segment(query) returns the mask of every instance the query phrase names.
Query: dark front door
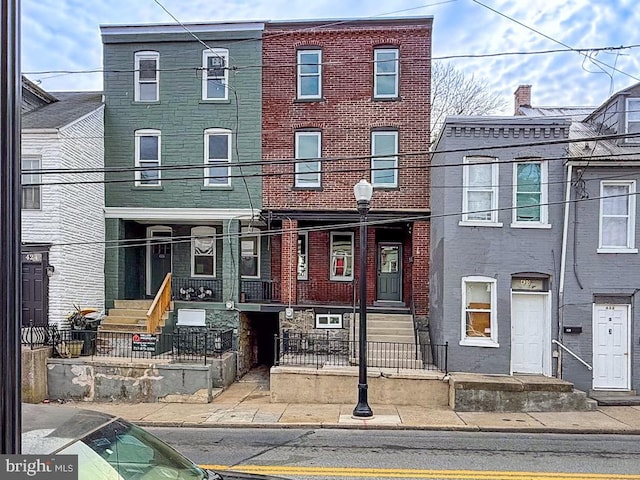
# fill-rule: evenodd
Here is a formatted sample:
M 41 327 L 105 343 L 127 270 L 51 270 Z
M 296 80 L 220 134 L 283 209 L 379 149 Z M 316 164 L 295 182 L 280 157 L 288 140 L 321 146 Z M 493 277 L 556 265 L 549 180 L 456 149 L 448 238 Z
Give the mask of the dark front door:
M 163 281 L 167 273 L 171 272 L 172 264 L 171 232 L 167 231 L 154 231 L 150 244 L 150 283 L 147 295 L 155 296 Z
M 379 243 L 377 249 L 378 253 L 377 290 L 377 300 L 382 301 L 402 301 L 402 246 L 398 243 Z
M 45 278 L 43 259 L 42 253 L 22 253 L 22 326 L 47 326 L 48 322 L 46 305 Z

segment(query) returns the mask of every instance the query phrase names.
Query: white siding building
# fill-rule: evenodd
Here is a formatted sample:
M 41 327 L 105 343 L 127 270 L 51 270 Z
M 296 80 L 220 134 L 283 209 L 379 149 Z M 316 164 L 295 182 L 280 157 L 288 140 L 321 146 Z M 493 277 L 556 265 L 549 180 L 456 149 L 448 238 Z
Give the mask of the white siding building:
M 24 78 L 23 84 L 22 148 L 23 192 L 22 200 L 23 326 L 57 324 L 77 305 L 102 309 L 104 305 L 104 236 L 103 134 L 104 130 L 102 93 L 96 92 L 69 92 L 48 94 Z M 67 173 L 66 170 L 82 170 L 83 173 Z

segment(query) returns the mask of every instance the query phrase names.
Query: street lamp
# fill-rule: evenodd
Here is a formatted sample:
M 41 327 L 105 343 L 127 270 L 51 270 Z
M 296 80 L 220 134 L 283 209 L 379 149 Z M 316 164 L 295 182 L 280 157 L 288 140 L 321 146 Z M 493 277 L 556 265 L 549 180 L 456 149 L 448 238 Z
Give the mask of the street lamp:
M 370 202 L 373 192 L 373 188 L 370 183 L 363 179 L 354 186 L 354 193 L 357 203 L 357 208 L 360 215 L 360 268 L 359 266 L 360 290 L 359 329 L 359 372 L 358 395 L 358 403 L 353 412 L 353 417 L 372 417 L 373 413 L 368 404 L 367 397 L 367 353 L 366 320 L 366 304 L 367 290 L 366 283 L 367 269 L 366 265 L 367 235 L 367 230 L 366 217 L 370 207 Z

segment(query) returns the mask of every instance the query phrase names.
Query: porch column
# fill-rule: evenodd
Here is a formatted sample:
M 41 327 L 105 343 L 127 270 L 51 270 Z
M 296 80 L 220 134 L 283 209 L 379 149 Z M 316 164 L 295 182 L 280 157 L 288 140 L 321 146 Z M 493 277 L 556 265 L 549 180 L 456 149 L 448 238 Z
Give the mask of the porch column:
M 297 252 L 298 230 L 298 220 L 284 219 L 282 223 L 282 229 L 281 268 L 281 288 L 282 296 L 281 301 L 285 304 L 296 304 L 297 300 L 297 273 L 298 263 Z
M 104 267 L 105 281 L 105 308 L 113 308 L 115 299 L 124 298 L 124 286 L 125 276 L 124 271 L 125 267 L 124 262 L 125 254 L 124 250 L 127 246 L 120 246 L 116 248 L 105 248 L 105 263 Z M 107 218 L 105 221 L 105 240 L 108 242 L 117 242 L 112 245 L 119 245 L 120 241 L 125 239 L 124 224 L 123 220 L 115 218 Z
M 426 320 L 428 313 L 429 274 L 429 258 L 430 230 L 428 221 L 417 221 L 413 223 L 412 232 L 412 253 L 413 257 L 412 274 L 412 285 L 413 299 L 415 303 L 415 310 L 416 316 L 420 319 Z
M 240 256 L 239 252 L 240 238 L 240 220 L 225 220 L 223 224 L 222 255 L 222 277 L 223 283 L 222 288 L 223 298 L 223 302 L 230 301 L 238 302 L 240 297 Z

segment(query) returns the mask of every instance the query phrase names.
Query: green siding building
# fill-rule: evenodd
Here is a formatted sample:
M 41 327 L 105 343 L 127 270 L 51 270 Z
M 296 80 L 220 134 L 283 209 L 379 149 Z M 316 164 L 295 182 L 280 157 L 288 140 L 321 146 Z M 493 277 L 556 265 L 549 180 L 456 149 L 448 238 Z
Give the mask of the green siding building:
M 206 325 L 218 328 L 233 328 L 242 336 L 249 323 L 235 305 L 241 301 L 258 303 L 270 296 L 268 242 L 260 230 L 266 228 L 259 216 L 262 205 L 261 154 L 262 23 L 213 23 L 209 24 L 101 26 L 104 56 L 105 131 L 105 213 L 107 245 L 105 267 L 106 306 L 113 308 L 117 300 L 153 299 L 167 274 L 172 274 L 173 321 L 177 320 L 180 309 L 205 311 Z

